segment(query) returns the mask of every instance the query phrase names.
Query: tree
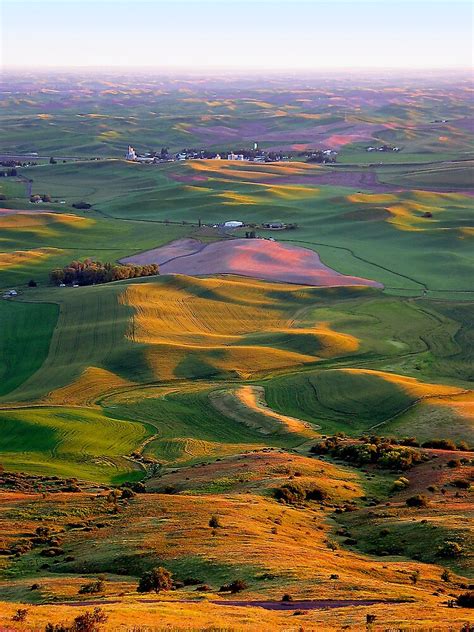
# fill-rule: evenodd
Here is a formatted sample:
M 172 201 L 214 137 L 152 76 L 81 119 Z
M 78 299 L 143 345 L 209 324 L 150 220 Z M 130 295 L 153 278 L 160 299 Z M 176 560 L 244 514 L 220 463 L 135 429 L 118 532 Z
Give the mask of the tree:
M 218 592 L 229 592 L 233 594 L 240 592 L 248 588 L 247 584 L 244 580 L 238 579 L 228 584 L 222 585 Z
M 445 582 L 450 582 L 451 580 L 451 574 L 449 570 L 448 569 L 444 569 L 441 575 L 441 580 Z
M 438 546 L 436 553 L 437 556 L 445 558 L 453 558 L 460 557 L 463 552 L 463 547 L 457 542 L 449 540 L 445 540 L 442 544 Z
M 16 622 L 24 622 L 26 619 L 28 612 L 29 611 L 25 608 L 22 608 L 18 609 L 14 615 L 13 614 L 12 620 Z
M 218 528 L 222 526 L 217 515 L 213 515 L 209 521 L 209 526 L 212 528 Z
M 419 494 L 418 495 L 412 496 L 406 499 L 406 505 L 409 507 L 415 507 L 419 508 L 422 507 L 426 507 L 428 504 L 428 500 L 425 495 Z
M 51 156 L 49 160 L 49 164 L 57 164 L 57 162 L 54 158 L 54 157 Z
M 137 591 L 142 593 L 154 591 L 156 593 L 162 591 L 166 591 L 171 589 L 173 585 L 172 576 L 168 570 L 162 567 L 157 567 L 149 571 L 145 572 L 140 579 L 138 584 Z
M 28 283 L 28 287 L 37 287 L 37 282 L 35 280 L 31 279 Z
M 456 599 L 456 604 L 460 607 L 473 608 L 474 606 L 474 591 L 469 591 L 459 595 Z

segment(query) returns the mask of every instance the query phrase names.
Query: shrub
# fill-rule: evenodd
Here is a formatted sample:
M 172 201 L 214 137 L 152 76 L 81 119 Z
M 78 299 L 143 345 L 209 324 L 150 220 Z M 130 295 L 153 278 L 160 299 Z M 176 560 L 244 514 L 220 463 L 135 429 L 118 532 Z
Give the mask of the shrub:
M 171 589 L 173 585 L 171 572 L 162 567 L 158 567 L 147 572 L 140 578 L 137 590 L 139 592 L 148 592 L 155 591 L 155 593 L 162 591 L 166 591 Z
M 404 437 L 400 442 L 401 445 L 415 447 L 419 447 L 419 443 L 416 439 L 415 437 Z
M 459 607 L 472 608 L 474 607 L 474 591 L 467 591 L 467 592 L 460 594 L 456 599 L 456 603 Z
M 191 586 L 196 585 L 203 584 L 203 580 L 201 579 L 196 578 L 192 577 L 188 577 L 183 580 L 183 585 L 186 586 Z
M 98 580 L 82 585 L 78 592 L 80 594 L 94 594 L 104 592 L 105 588 L 104 581 Z
M 300 504 L 306 501 L 318 501 L 322 502 L 328 498 L 328 495 L 326 491 L 318 487 L 306 488 L 301 483 L 287 483 L 275 490 L 274 494 L 277 499 L 288 504 Z
M 471 484 L 469 480 L 465 479 L 454 479 L 451 484 L 456 487 L 462 489 L 469 489 Z
M 463 552 L 463 547 L 458 543 L 454 541 L 446 540 L 442 544 L 438 546 L 436 554 L 437 556 L 447 558 L 455 558 L 460 556 Z
M 19 622 L 24 622 L 26 619 L 28 612 L 29 611 L 25 608 L 21 608 L 16 611 L 12 618 L 12 621 Z
M 222 526 L 217 515 L 213 515 L 209 521 L 209 527 L 214 528 L 212 529 L 219 528 Z
M 72 207 L 81 210 L 85 210 L 90 209 L 92 205 L 83 201 L 79 201 L 72 204 Z
M 283 595 L 281 601 L 284 602 L 288 602 L 293 601 L 293 597 L 287 593 Z
M 419 494 L 418 495 L 412 496 L 406 499 L 406 505 L 409 507 L 415 507 L 419 508 L 422 507 L 426 507 L 428 504 L 428 500 L 425 495 Z
M 452 468 L 457 468 L 461 466 L 461 464 L 459 460 L 455 459 L 452 459 L 447 462 L 447 467 Z
M 230 583 L 224 585 L 220 587 L 219 592 L 229 592 L 233 594 L 240 592 L 248 588 L 247 584 L 244 580 L 238 579 Z
M 441 575 L 441 580 L 445 582 L 450 582 L 451 580 L 451 574 L 449 570 L 448 569 L 444 569 Z
M 55 557 L 60 556 L 64 554 L 64 550 L 62 548 L 58 547 L 51 547 L 47 549 L 43 549 L 40 553 L 41 556 L 46 557 Z
M 456 445 L 452 440 L 448 439 L 434 439 L 426 441 L 422 444 L 422 447 L 427 448 L 437 449 L 452 450 L 456 450 Z
M 392 491 L 394 492 L 401 491 L 407 488 L 409 484 L 409 480 L 403 477 L 400 477 L 400 478 L 394 481 L 392 485 Z

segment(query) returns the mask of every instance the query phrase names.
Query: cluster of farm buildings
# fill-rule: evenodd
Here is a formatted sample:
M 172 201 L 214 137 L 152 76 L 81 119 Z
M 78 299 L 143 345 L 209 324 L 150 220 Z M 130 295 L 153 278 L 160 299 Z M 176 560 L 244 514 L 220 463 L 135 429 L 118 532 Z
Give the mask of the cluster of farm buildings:
M 233 161 L 248 161 L 260 163 L 289 160 L 289 156 L 279 152 L 268 152 L 259 149 L 256 141 L 251 150 L 239 150 L 237 153 L 232 150 L 220 153 L 203 149 L 184 149 L 176 153 L 170 153 L 167 148 L 162 148 L 161 152 L 150 152 L 143 154 L 139 154 L 133 147 L 129 145 L 125 157 L 126 160 L 136 162 L 147 163 L 151 163 L 182 161 L 196 159 L 206 159 L 219 160 L 223 159 Z
M 155 164 L 165 162 L 169 162 L 202 159 L 217 160 L 240 161 L 244 161 L 256 163 L 262 163 L 286 161 L 290 160 L 291 156 L 278 151 L 266 151 L 258 148 L 258 142 L 253 142 L 253 149 L 242 149 L 235 152 L 233 150 L 218 152 L 202 149 L 184 149 L 177 153 L 170 153 L 167 148 L 162 148 L 160 152 L 148 152 L 144 154 L 139 153 L 130 144 L 124 158 L 128 161 L 149 164 Z M 308 162 L 335 162 L 335 157 L 338 153 L 330 148 L 323 150 L 310 150 L 302 153 Z

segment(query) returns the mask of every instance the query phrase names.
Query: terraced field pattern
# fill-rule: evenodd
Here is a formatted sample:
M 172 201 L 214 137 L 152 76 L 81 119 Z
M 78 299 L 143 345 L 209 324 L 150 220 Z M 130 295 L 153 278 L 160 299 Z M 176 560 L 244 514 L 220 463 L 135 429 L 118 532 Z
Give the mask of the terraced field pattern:
M 151 629 L 158 624 L 173 630 L 362 630 L 375 614 L 376 629 L 406 629 L 415 620 L 420 629 L 460 630 L 470 611 L 447 603 L 472 584 L 472 476 L 474 432 L 474 263 L 472 110 L 465 81 L 451 79 L 401 88 L 382 81 L 377 92 L 363 87 L 295 85 L 285 94 L 277 78 L 260 87 L 247 80 L 234 87 L 164 80 L 159 94 L 151 79 L 138 86 L 81 83 L 69 94 L 58 75 L 56 92 L 25 96 L 31 81 L 17 85 L 21 98 L 5 93 L 2 103 L 10 114 L 4 150 L 11 154 L 38 151 L 37 165 L 18 167 L 16 175 L 0 178 L 0 349 L 0 629 L 33 630 L 68 621 L 96 605 L 108 613 L 105 629 Z M 121 159 L 128 141 L 145 147 L 152 133 L 178 151 L 182 145 L 235 150 L 256 139 L 267 149 L 292 153 L 289 160 L 262 164 L 224 160 L 189 160 L 147 165 Z M 159 263 L 159 275 L 77 287 L 50 284 L 50 271 L 87 258 L 112 263 Z M 136 591 L 139 577 L 158 565 L 171 571 L 175 590 L 142 595 Z M 314 164 L 297 154 L 315 146 L 339 150 L 336 164 Z M 402 151 L 369 158 L 367 143 L 402 145 Z M 23 606 L 29 611 L 23 628 L 13 617 Z M 80 592 L 81 586 L 101 580 L 98 593 Z M 30 194 L 48 194 L 52 202 L 30 203 Z M 295 227 L 285 230 L 262 228 L 276 220 Z M 224 587 L 237 579 L 242 583 L 238 596 Z M 226 229 L 223 224 L 233 219 L 244 223 L 243 228 Z M 363 447 L 367 452 L 358 460 L 349 456 Z M 322 600 L 336 601 L 335 608 L 325 609 Z M 412 497 L 422 497 L 418 507 L 409 504 Z

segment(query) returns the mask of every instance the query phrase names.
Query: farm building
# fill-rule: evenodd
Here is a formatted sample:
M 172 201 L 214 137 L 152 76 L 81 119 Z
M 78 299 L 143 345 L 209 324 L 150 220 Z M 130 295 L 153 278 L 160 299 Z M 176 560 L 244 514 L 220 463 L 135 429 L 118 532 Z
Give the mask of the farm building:
M 136 160 L 137 156 L 135 151 L 133 147 L 129 145 L 128 148 L 126 155 L 126 160 L 130 160 L 132 161 Z
M 232 221 L 227 221 L 224 223 L 224 227 L 227 228 L 238 228 L 243 226 L 244 225 L 243 222 L 234 220 L 230 220 Z

